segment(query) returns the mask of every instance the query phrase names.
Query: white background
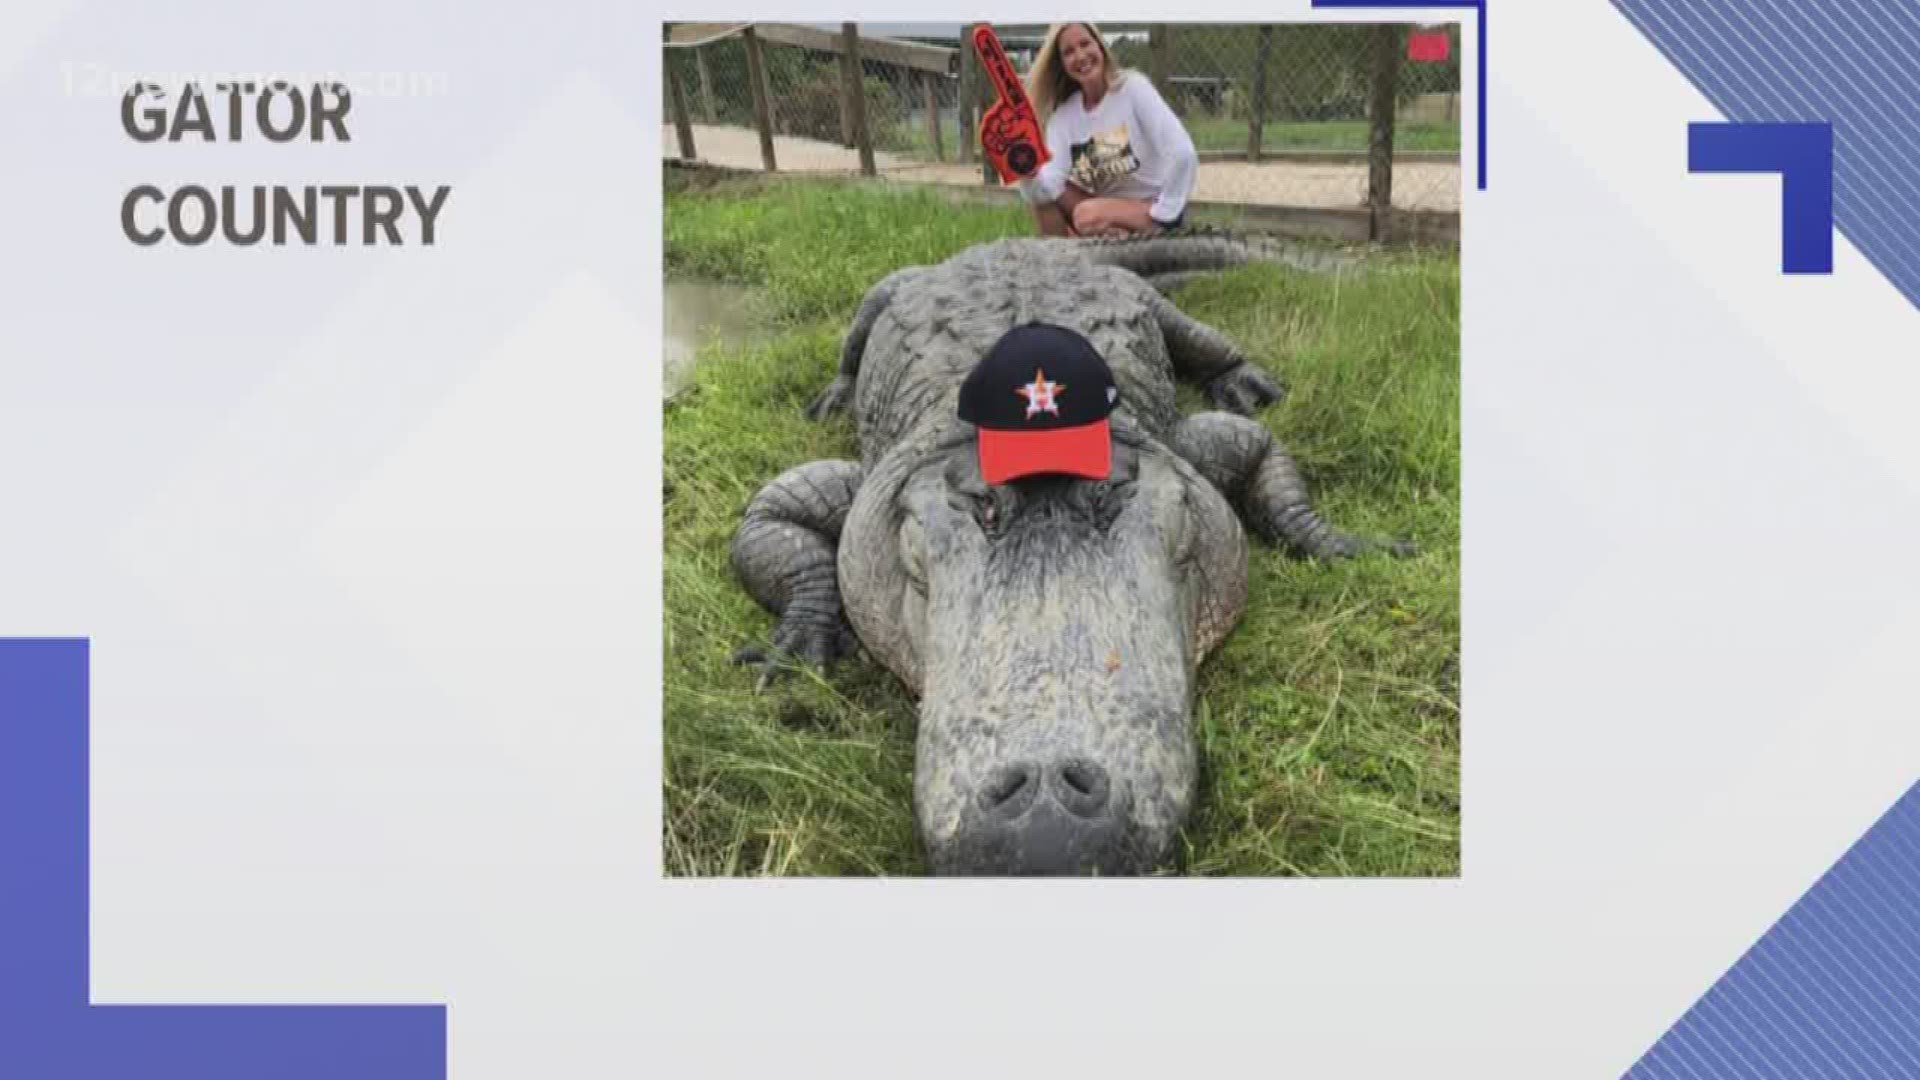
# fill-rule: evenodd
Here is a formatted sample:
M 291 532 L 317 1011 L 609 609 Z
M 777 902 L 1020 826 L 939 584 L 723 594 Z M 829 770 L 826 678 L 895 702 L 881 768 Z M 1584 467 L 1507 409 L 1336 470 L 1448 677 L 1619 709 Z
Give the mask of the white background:
M 0 268 L 0 635 L 83 634 L 94 640 L 94 993 L 97 1001 L 446 1001 L 455 1077 L 1154 1075 L 1613 1077 L 1630 1064 L 1920 773 L 1907 673 L 1920 642 L 1911 538 L 1920 519 L 1918 314 L 1842 240 L 1831 278 L 1780 275 L 1778 180 L 1685 174 L 1685 122 L 1717 117 L 1616 11 L 1599 1 L 1494 5 L 1489 190 L 1465 195 L 1464 877 L 1452 882 L 663 882 L 659 877 L 659 25 L 630 4 L 434 4 L 399 10 L 360 0 L 321 8 L 53 3 L 0 11 L 0 131 L 8 241 Z M 136 183 L 451 183 L 436 248 L 138 249 L 119 235 L 118 199 Z M 119 131 L 117 96 L 68 84 L 93 66 L 121 71 L 346 70 L 446 73 L 443 94 L 355 99 L 349 145 L 138 145 Z M 1006 5 L 960 10 L 764 8 L 764 18 L 1033 21 L 1049 13 Z M 1219 18 L 1313 18 L 1297 3 L 1208 9 Z M 1196 17 L 1127 4 L 1107 18 Z

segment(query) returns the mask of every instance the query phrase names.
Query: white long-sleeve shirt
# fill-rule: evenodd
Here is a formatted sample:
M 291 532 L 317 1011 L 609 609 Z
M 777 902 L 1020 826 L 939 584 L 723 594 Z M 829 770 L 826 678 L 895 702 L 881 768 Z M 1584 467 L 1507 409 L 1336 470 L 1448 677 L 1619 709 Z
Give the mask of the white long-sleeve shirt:
M 1031 203 L 1055 202 L 1069 181 L 1092 194 L 1152 201 L 1149 216 L 1166 225 L 1180 218 L 1194 185 L 1199 158 L 1189 134 L 1146 76 L 1132 70 L 1089 111 L 1078 89 L 1057 106 L 1047 125 L 1046 138 L 1051 160 L 1042 167 L 1032 183 L 1021 185 Z

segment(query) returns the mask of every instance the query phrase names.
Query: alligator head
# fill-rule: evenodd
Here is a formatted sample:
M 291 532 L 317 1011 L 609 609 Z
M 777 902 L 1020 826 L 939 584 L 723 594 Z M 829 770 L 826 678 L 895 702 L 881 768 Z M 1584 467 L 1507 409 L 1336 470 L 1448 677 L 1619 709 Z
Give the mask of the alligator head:
M 1227 502 L 1181 458 L 1115 417 L 1114 469 L 1106 482 L 1044 476 L 991 487 L 982 481 L 969 427 L 929 445 L 899 445 L 868 474 L 841 534 L 840 574 L 848 615 L 870 651 L 918 692 L 921 704 L 915 768 L 915 808 L 919 830 L 934 871 L 948 874 L 1141 873 L 1169 861 L 1193 802 L 1197 768 L 1191 717 L 1192 675 L 1200 657 L 1227 633 L 1245 604 L 1247 556 L 1241 527 Z

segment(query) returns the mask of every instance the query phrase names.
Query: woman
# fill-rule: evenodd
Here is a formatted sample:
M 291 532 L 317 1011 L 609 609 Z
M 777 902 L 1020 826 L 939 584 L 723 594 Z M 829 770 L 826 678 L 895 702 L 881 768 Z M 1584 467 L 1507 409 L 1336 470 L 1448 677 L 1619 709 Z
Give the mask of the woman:
M 1032 206 L 1043 236 L 1112 235 L 1178 227 L 1197 174 L 1198 158 L 1190 135 L 1144 75 L 1118 67 L 1093 24 L 1069 23 L 1052 26 L 1029 73 L 1026 89 L 1045 132 L 1051 159 L 1034 178 L 1020 182 L 1022 194 Z

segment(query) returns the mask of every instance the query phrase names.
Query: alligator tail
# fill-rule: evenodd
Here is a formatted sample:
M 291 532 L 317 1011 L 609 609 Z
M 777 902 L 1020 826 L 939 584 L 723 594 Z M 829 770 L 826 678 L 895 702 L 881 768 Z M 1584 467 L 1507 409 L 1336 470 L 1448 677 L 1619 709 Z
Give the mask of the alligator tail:
M 1348 269 L 1355 261 L 1345 254 L 1265 235 L 1242 235 L 1201 227 L 1114 239 L 1083 239 L 1075 241 L 1086 257 L 1097 264 L 1117 266 L 1153 280 L 1172 274 L 1186 275 L 1223 270 L 1255 263 L 1272 263 L 1307 272 L 1326 273 Z

